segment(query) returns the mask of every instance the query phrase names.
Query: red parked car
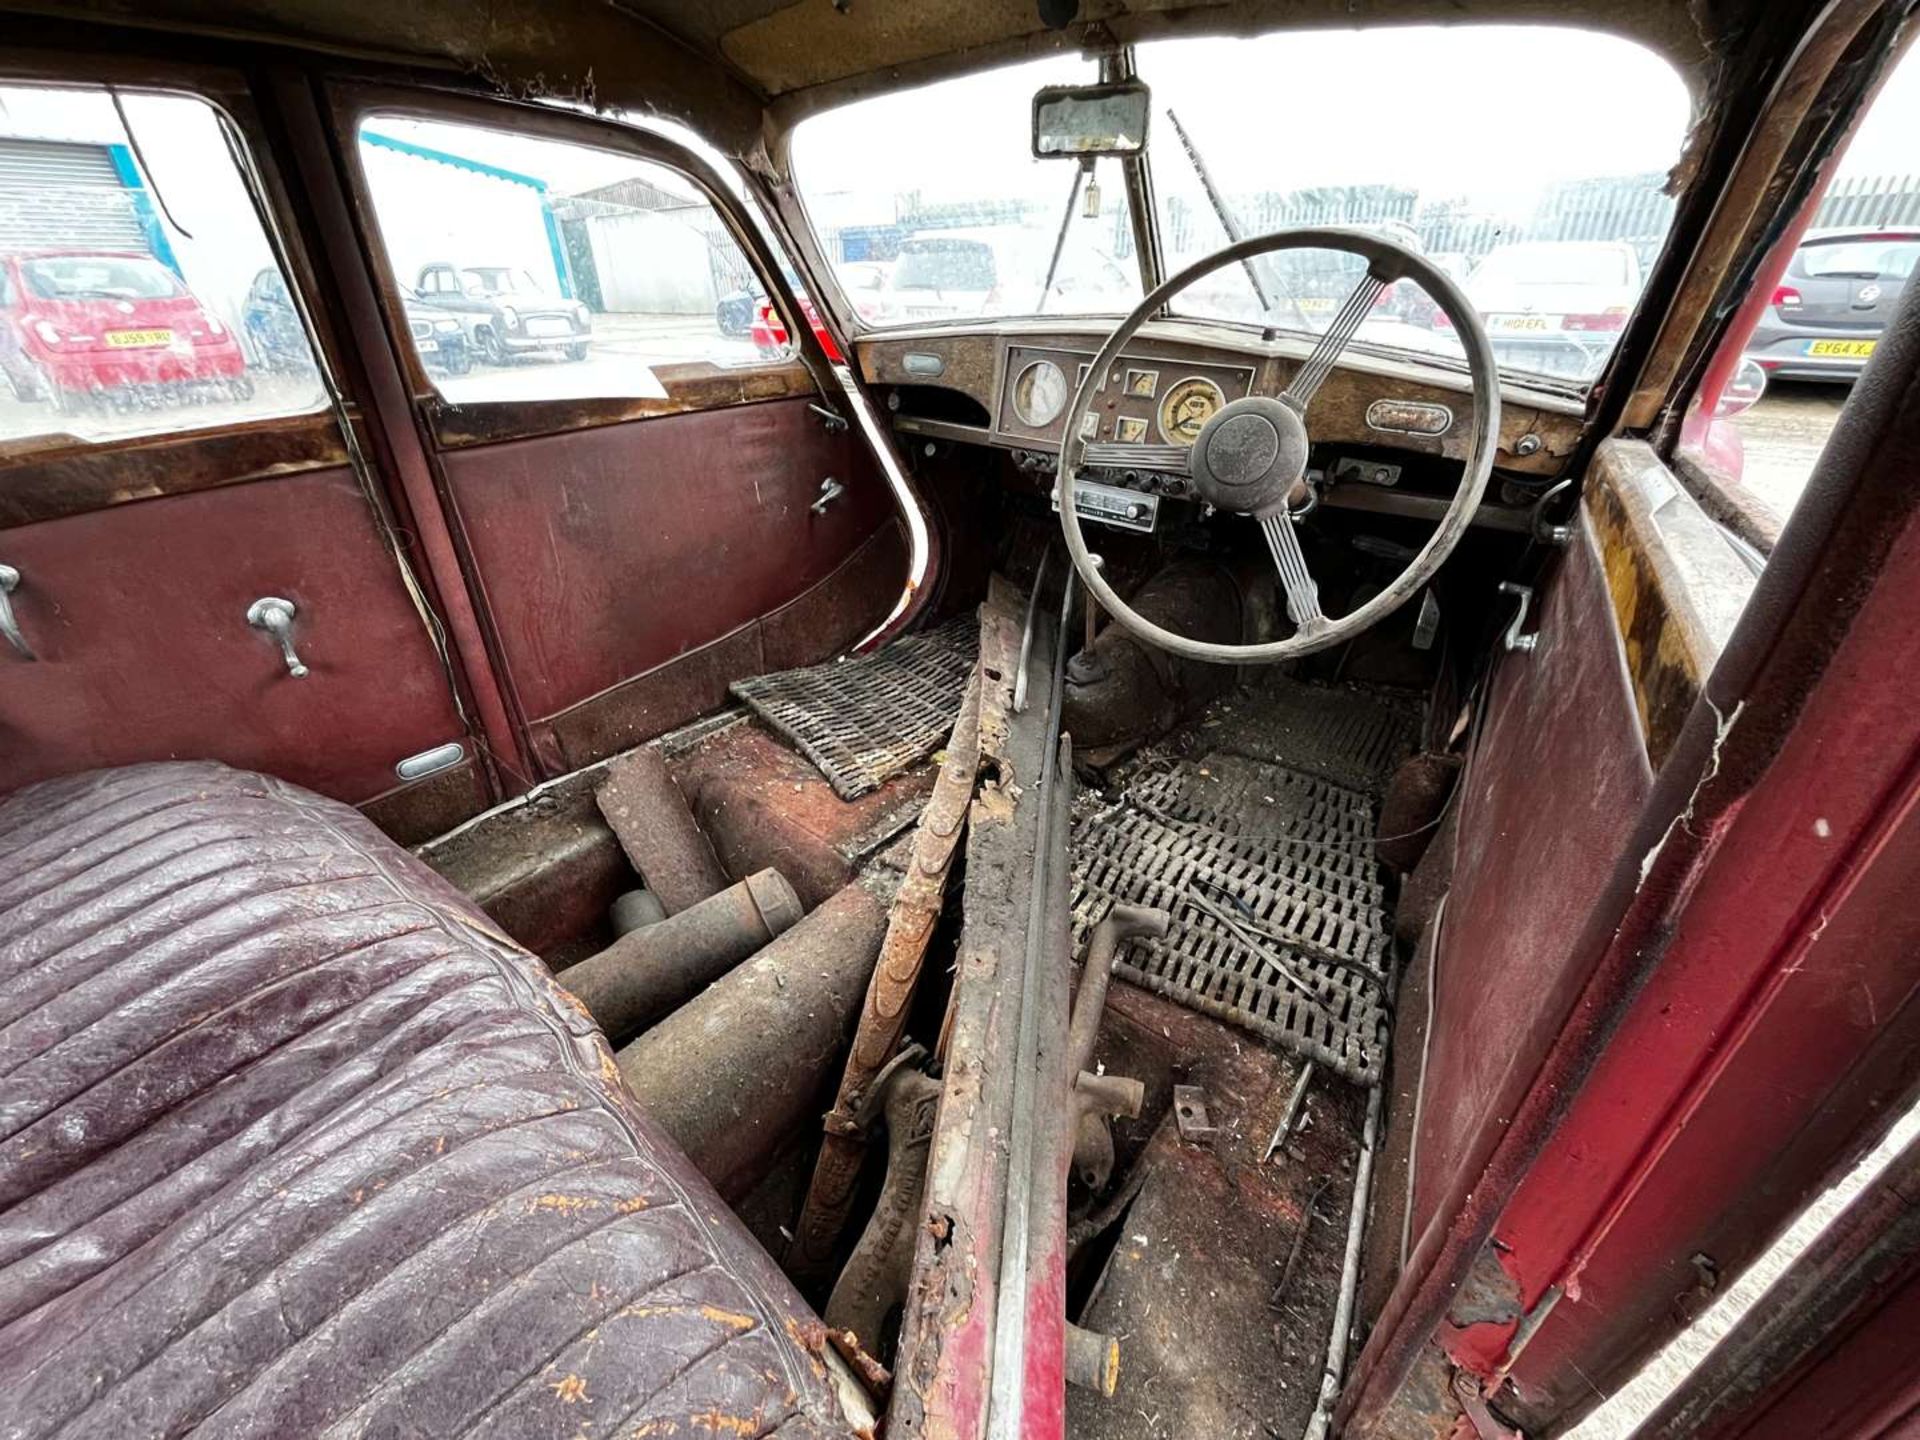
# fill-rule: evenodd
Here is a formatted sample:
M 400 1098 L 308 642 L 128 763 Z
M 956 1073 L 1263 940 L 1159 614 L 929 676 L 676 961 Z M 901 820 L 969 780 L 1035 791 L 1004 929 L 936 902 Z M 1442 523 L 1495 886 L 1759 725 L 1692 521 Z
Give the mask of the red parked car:
M 229 327 L 190 292 L 177 274 L 148 255 L 122 252 L 49 251 L 0 257 L 0 364 L 15 395 L 22 400 L 49 399 L 62 408 L 88 399 L 121 405 L 214 392 L 244 398 L 252 392 L 241 347 Z
M 784 322 L 769 300 L 758 301 L 750 332 L 753 342 L 762 355 L 770 356 L 784 351 L 789 343 L 789 335 Z M 830 360 L 840 361 L 842 356 L 835 340 L 822 324 L 810 298 L 799 300 L 804 314 Z

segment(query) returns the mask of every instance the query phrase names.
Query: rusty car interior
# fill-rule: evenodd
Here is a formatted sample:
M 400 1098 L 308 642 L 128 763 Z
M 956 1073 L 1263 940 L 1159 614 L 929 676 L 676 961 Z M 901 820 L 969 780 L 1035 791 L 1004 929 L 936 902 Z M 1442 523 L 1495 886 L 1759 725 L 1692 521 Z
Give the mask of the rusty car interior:
M 0 1436 L 1241 1437 L 1469 1440 L 1567 1435 L 1687 1326 L 1914 1101 L 1920 1074 L 1920 286 L 1909 285 L 1788 524 L 1771 524 L 1704 441 L 1748 295 L 1782 273 L 1849 131 L 1919 27 L 1911 0 L 1099 0 L 40 1 L 0 24 L 0 1114 Z M 1636 1435 L 1893 1437 L 1920 1423 L 1920 1259 L 1910 1194 L 1845 1267 L 1797 1289 Z M 1490 174 L 1570 154 L 1559 229 L 1519 255 L 1631 268 L 1635 293 L 1496 315 L 1453 255 L 1505 254 L 1509 222 L 1238 205 L 1297 157 L 1448 167 L 1453 123 Z M 1593 231 L 1581 157 L 1645 132 L 1628 224 Z M 1613 54 L 1648 90 L 1589 80 Z M 1000 208 L 962 214 L 962 181 Z

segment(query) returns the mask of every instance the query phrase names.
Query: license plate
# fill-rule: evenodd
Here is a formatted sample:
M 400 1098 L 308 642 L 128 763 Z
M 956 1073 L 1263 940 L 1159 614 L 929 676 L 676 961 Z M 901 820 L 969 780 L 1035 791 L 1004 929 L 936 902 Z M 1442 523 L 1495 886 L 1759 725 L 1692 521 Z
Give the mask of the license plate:
M 1536 315 L 1510 315 L 1492 317 L 1490 329 L 1501 332 L 1545 332 L 1550 328 L 1545 317 Z
M 556 337 L 571 334 L 573 328 L 566 320 L 550 317 L 528 319 L 525 329 L 528 335 L 538 338 Z
M 1876 340 L 1817 340 L 1809 342 L 1806 353 L 1812 357 L 1849 358 L 1868 359 L 1874 352 Z
M 172 345 L 175 333 L 170 329 L 109 330 L 105 335 L 107 346 L 117 348 L 140 348 Z
M 440 347 L 437 341 L 432 339 L 422 339 L 416 342 L 418 352 L 423 355 L 437 353 Z

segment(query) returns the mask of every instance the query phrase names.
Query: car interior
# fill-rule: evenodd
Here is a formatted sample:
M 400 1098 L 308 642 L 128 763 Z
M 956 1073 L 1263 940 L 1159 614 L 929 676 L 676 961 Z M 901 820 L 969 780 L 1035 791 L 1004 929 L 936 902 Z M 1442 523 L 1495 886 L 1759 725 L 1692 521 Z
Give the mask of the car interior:
M 1697 1318 L 1920 1095 L 1920 636 L 1920 287 L 1823 292 L 1800 248 L 1844 141 L 1920 26 L 1909 0 L 1108 4 L 864 0 L 44 4 L 0 7 L 0 1347 L 0 1436 L 1249 1437 L 1470 1440 L 1568 1435 Z M 1910 1271 L 1877 1261 L 1786 1296 L 1747 1365 L 1687 1383 L 1639 1435 L 1802 1435 L 1809 1394 L 1833 1436 L 1895 1435 L 1920 1412 L 1920 1381 L 1888 1346 Z M 1730 463 L 1722 402 L 1757 318 L 1788 335 L 1791 368 L 1865 367 L 1790 521 L 1760 517 Z M 1796 340 L 1779 287 L 1872 317 L 1871 340 Z M 1861 1231 L 1913 1258 L 1893 1217 Z

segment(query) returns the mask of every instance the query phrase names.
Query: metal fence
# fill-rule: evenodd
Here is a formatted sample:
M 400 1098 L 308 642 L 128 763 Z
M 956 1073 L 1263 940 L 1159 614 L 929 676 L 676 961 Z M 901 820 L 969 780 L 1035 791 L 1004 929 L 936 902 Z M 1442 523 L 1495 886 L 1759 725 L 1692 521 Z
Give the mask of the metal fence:
M 1388 185 L 1341 186 L 1233 195 L 1226 200 L 1247 235 L 1288 227 L 1318 225 L 1367 226 L 1416 243 L 1425 253 L 1457 255 L 1472 263 L 1501 245 L 1526 241 L 1622 242 L 1634 246 L 1643 267 L 1651 263 L 1671 223 L 1675 202 L 1665 192 L 1666 175 L 1650 172 L 1570 181 L 1548 187 L 1531 210 L 1521 213 L 1489 211 L 1466 197 L 1428 197 L 1411 188 Z M 1849 176 L 1833 184 L 1814 222 L 1819 227 L 1920 225 L 1920 175 Z M 963 223 L 974 225 L 1039 222 L 1038 208 L 991 204 L 920 211 L 907 202 L 881 244 L 862 231 L 862 258 L 890 258 L 901 238 L 918 230 Z M 1191 197 L 1176 194 L 1165 198 L 1162 239 L 1169 255 L 1193 255 L 1216 248 L 1225 238 L 1212 211 Z M 1118 260 L 1132 255 L 1132 233 L 1124 206 L 1110 206 L 1105 248 Z
M 1818 210 L 1814 223 L 1818 228 L 1909 226 L 1920 225 L 1920 175 L 1842 177 L 1833 184 Z

